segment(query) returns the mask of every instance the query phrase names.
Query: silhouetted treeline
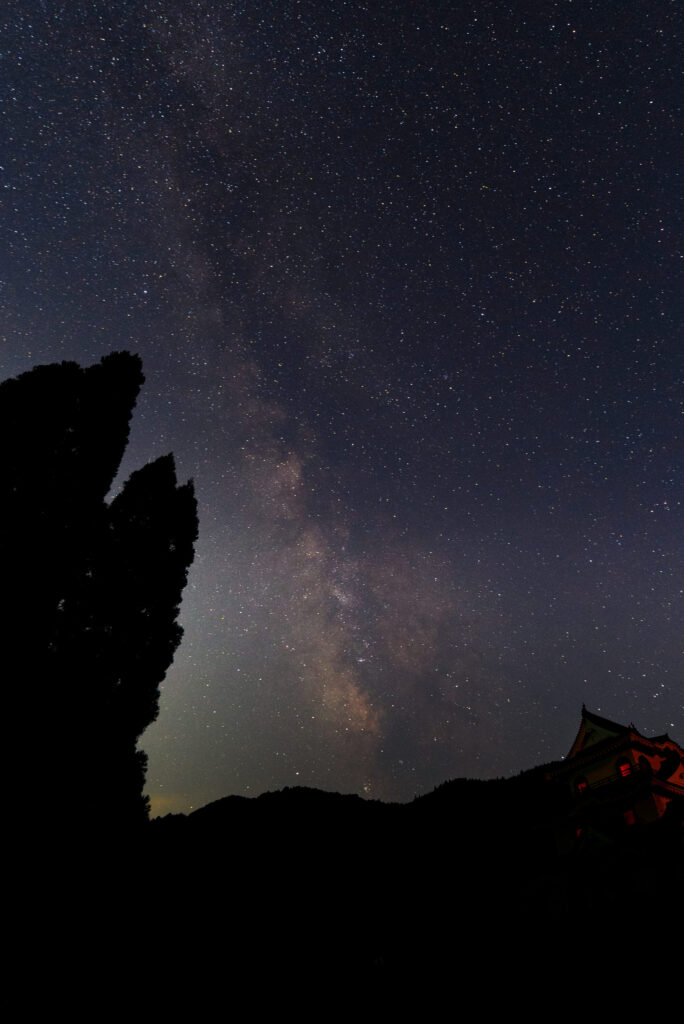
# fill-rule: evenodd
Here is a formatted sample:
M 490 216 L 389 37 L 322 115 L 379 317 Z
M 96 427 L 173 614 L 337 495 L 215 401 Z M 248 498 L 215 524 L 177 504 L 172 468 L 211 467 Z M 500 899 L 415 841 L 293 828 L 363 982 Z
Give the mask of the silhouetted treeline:
M 630 828 L 589 846 L 569 848 L 563 839 L 570 797 L 548 780 L 544 771 L 532 771 L 507 780 L 454 780 L 405 806 L 299 788 L 250 799 L 229 796 L 187 816 L 177 815 L 151 822 L 151 844 L 165 879 L 192 878 L 193 900 L 184 905 L 183 927 L 193 936 L 208 936 L 206 921 L 231 922 L 219 948 L 199 938 L 196 948 L 203 964 L 240 963 L 246 969 L 286 964 L 300 971 L 338 971 L 350 977 L 448 977 L 451 970 L 518 965 L 526 956 L 553 967 L 562 947 L 585 939 L 586 920 L 609 915 L 612 929 L 650 927 L 656 907 L 681 914 L 684 891 L 684 848 L 682 844 L 681 810 L 652 825 Z
M 106 501 L 127 444 L 131 414 L 143 379 L 139 358 L 121 351 L 86 369 L 67 362 L 40 367 L 0 385 L 0 507 L 2 519 L 0 555 L 3 572 L 2 646 L 5 671 L 6 721 L 11 724 L 17 783 L 12 802 L 13 818 L 20 834 L 33 827 L 58 844 L 94 827 L 118 834 L 147 820 L 147 801 L 143 794 L 146 758 L 137 748 L 138 737 L 157 716 L 159 687 L 182 635 L 176 619 L 197 532 L 196 506 L 192 485 L 178 486 L 172 456 L 164 456 L 133 474 L 113 501 Z

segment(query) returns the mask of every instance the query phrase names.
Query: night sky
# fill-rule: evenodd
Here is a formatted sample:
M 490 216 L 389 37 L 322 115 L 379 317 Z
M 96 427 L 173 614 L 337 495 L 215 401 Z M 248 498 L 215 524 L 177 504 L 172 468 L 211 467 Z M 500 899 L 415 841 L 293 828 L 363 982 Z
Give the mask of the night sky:
M 173 450 L 180 479 L 195 478 L 201 534 L 181 613 L 185 636 L 163 688 L 160 718 L 143 737 L 154 814 L 197 807 L 218 797 L 302 785 L 406 801 L 451 777 L 508 775 L 568 753 L 583 705 L 639 730 L 684 739 L 683 379 L 679 71 L 682 42 L 677 4 L 663 0 L 367 3 L 336 0 L 13 2 L 0 13 L 1 378 L 64 358 L 88 365 L 115 349 L 140 353 L 146 376 L 120 478 L 152 458 Z

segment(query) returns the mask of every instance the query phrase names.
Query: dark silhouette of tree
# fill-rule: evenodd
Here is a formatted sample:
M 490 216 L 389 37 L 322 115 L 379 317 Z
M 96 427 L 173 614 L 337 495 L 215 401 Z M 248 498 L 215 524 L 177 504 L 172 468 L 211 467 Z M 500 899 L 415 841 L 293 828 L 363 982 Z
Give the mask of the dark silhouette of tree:
M 132 410 L 143 379 L 139 358 L 124 352 L 105 357 L 98 365 L 83 370 L 75 362 L 42 366 L 0 385 L 0 505 L 3 529 L 0 544 L 4 584 L 3 637 L 12 722 L 23 731 L 14 744 L 31 751 L 24 761 L 31 792 L 22 789 L 22 821 L 28 804 L 35 819 L 54 827 L 127 829 L 147 819 L 147 799 L 143 795 L 146 758 L 137 748 L 138 738 L 158 714 L 159 688 L 183 633 L 176 621 L 197 534 L 197 514 L 192 484 L 177 486 L 173 458 L 168 454 L 134 473 L 111 503 L 106 501 L 126 446 Z

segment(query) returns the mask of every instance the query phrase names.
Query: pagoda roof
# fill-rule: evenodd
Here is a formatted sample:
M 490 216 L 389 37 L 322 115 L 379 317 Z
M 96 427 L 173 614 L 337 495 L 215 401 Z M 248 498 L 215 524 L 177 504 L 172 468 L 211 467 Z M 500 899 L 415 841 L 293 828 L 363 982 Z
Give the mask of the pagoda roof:
M 577 735 L 565 760 L 568 761 L 592 747 L 609 745 L 628 738 L 636 742 L 641 741 L 648 745 L 656 744 L 660 745 L 673 742 L 667 733 L 652 738 L 646 737 L 636 729 L 633 722 L 626 726 L 599 715 L 591 711 L 582 704 L 582 717 Z

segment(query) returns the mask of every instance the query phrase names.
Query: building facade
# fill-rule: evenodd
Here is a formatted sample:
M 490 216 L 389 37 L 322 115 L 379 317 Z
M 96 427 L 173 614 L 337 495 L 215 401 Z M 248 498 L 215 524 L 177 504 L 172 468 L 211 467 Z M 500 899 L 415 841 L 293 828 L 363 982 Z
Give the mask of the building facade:
M 565 761 L 549 766 L 547 777 L 564 789 L 571 806 L 569 825 L 577 838 L 589 831 L 608 838 L 631 826 L 651 824 L 666 816 L 682 818 L 684 811 L 684 750 L 666 734 L 651 738 L 644 737 L 632 724 L 624 726 L 597 715 L 583 706 L 579 730 Z

